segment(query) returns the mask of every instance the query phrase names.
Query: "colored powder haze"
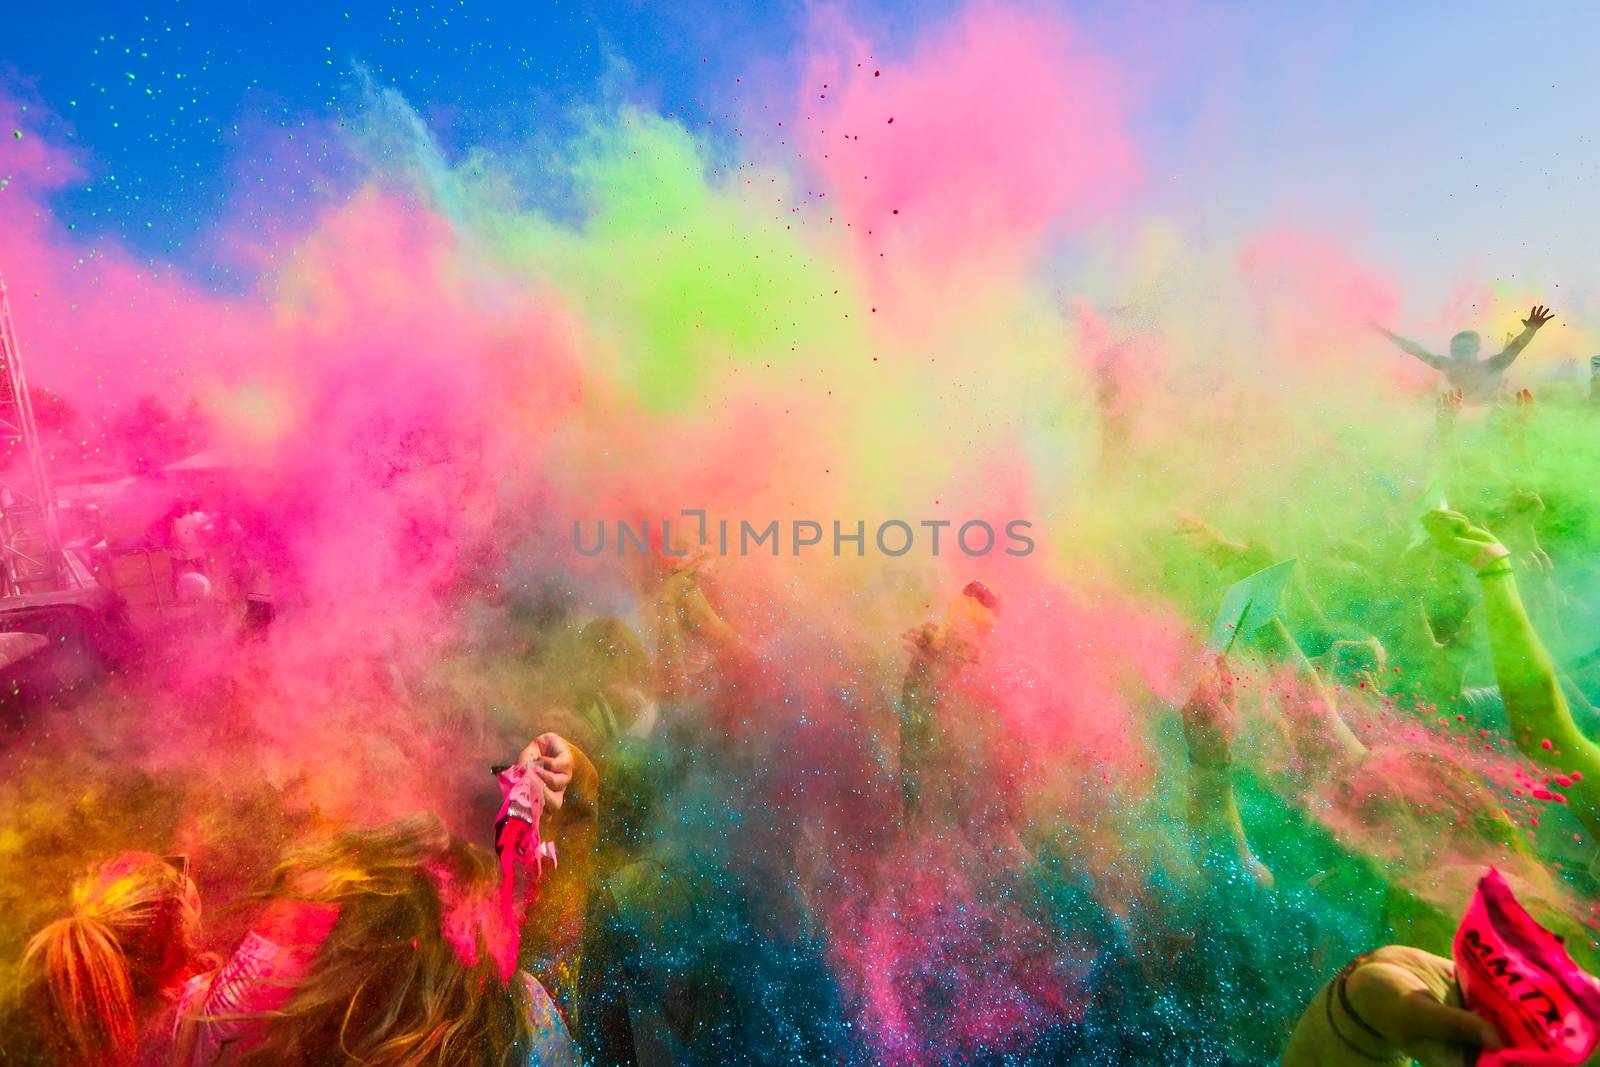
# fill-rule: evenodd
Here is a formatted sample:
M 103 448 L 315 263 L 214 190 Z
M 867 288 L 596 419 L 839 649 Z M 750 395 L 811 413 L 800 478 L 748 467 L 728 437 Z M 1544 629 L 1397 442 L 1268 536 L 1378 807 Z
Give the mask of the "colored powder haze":
M 786 17 L 662 14 L 670 47 L 639 26 L 551 29 L 572 55 L 542 66 L 485 51 L 483 83 L 464 84 L 453 29 L 406 26 L 306 26 L 288 60 L 245 62 L 230 96 L 223 44 L 175 16 L 65 30 L 30 12 L 43 70 L 16 39 L 0 107 L 0 259 L 57 468 L 156 466 L 212 449 L 236 466 L 240 508 L 278 577 L 279 618 L 269 641 L 242 649 L 219 637 L 180 636 L 144 671 L 13 729 L 4 750 L 0 957 L 8 961 L 84 862 L 124 846 L 191 853 L 209 901 L 237 898 L 293 839 L 426 809 L 481 837 L 489 765 L 516 751 L 558 701 L 537 638 L 599 614 L 644 624 L 637 561 L 574 554 L 572 520 L 660 518 L 690 506 L 733 519 L 1031 519 L 1032 556 L 762 556 L 718 562 L 713 591 L 769 667 L 740 714 L 751 764 L 787 771 L 697 787 L 729 799 L 720 820 L 767 819 L 729 868 L 788 877 L 865 1049 L 890 1060 L 1011 1051 L 1085 1010 L 1095 957 L 915 843 L 880 849 L 899 796 L 882 760 L 905 656 L 898 637 L 979 577 L 1006 603 L 989 655 L 963 683 L 970 742 L 995 754 L 1028 824 L 1060 833 L 1095 886 L 1157 878 L 1137 857 L 1176 853 L 1182 800 L 1165 768 L 1182 759 L 1171 705 L 1184 698 L 1222 582 L 1175 533 L 1179 511 L 1326 565 L 1324 607 L 1362 632 L 1385 632 L 1403 610 L 1359 561 L 1404 549 L 1430 496 L 1433 375 L 1367 330 L 1373 318 L 1440 348 L 1457 328 L 1499 339 L 1538 301 L 1558 309 L 1514 376 L 1559 391 L 1599 347 L 1594 217 L 1581 197 L 1600 162 L 1594 138 L 1556 120 L 1600 89 L 1575 33 L 1479 13 L 1250 14 L 1239 7 L 1101 12 L 975 3 L 913 17 L 820 6 Z M 1427 816 L 1381 840 L 1294 772 L 1292 748 L 1263 714 L 1245 732 L 1257 786 L 1245 815 L 1282 867 L 1317 876 L 1315 847 L 1369 856 L 1383 884 L 1455 915 L 1470 885 L 1432 876 L 1456 863 L 1517 862 L 1491 833 L 1439 833 Z M 1525 802 L 1526 766 L 1449 716 L 1370 699 L 1370 736 L 1457 761 L 1497 787 L 1521 838 L 1547 807 Z M 1544 448 L 1529 461 L 1543 485 L 1570 487 L 1571 552 L 1596 543 L 1583 449 Z M 1351 891 L 1331 911 L 1380 930 L 1382 904 Z M 1539 827 L 1551 865 L 1573 831 L 1558 810 Z M 1398 774 L 1356 788 L 1403 807 Z M 1263 1008 L 1280 1030 L 1297 1012 L 1293 990 Z M 936 997 L 950 1016 L 935 1028 L 918 1007 Z M 201 135 L 185 99 L 226 136 Z M 716 820 L 681 831 L 716 838 Z

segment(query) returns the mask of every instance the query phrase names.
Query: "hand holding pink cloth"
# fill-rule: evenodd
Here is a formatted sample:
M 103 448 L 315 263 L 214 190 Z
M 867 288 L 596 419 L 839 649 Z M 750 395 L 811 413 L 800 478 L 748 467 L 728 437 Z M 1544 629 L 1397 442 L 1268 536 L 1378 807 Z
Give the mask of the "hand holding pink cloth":
M 1586 1061 L 1600 1043 L 1600 982 L 1577 967 L 1557 937 L 1541 926 L 1520 905 L 1502 875 L 1492 868 L 1481 880 L 1453 941 L 1457 976 L 1467 1008 L 1494 1024 L 1508 1047 L 1483 1053 L 1478 1060 L 1479 1067 L 1573 1067 Z

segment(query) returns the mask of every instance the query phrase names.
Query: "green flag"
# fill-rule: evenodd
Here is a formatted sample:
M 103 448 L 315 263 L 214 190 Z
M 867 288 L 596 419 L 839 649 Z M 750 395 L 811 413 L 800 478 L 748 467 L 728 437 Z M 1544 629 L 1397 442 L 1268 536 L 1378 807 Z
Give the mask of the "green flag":
M 1251 634 L 1268 623 L 1278 613 L 1286 584 L 1296 561 L 1291 559 L 1273 565 L 1250 575 L 1230 587 L 1225 594 L 1207 640 L 1207 649 L 1216 654 L 1226 654 L 1238 636 Z

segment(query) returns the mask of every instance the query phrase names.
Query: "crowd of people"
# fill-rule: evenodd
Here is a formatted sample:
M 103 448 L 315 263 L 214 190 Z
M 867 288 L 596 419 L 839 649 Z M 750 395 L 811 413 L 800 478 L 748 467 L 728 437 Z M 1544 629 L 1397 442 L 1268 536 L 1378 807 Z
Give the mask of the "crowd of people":
M 873 772 L 894 784 L 891 816 L 860 831 L 848 871 L 830 861 L 837 818 L 813 813 L 840 806 L 798 765 L 753 742 L 763 702 L 792 699 L 697 555 L 659 559 L 636 627 L 617 617 L 566 619 L 559 671 L 526 724 L 532 741 L 494 772 L 504 803 L 470 840 L 430 816 L 344 830 L 290 849 L 255 896 L 225 906 L 249 909 L 249 933 L 228 953 L 203 952 L 203 880 L 185 857 L 129 852 L 98 858 L 73 886 L 59 917 L 32 935 L 0 1044 L 0 1061 L 69 1065 L 371 1064 L 376 1065 L 856 1062 L 1456 1064 L 1509 1041 L 1464 1000 L 1449 947 L 1466 893 L 1491 864 L 1583 965 L 1596 961 L 1591 901 L 1600 885 L 1600 760 L 1584 662 L 1545 638 L 1580 615 L 1540 534 L 1583 537 L 1514 460 L 1540 405 L 1503 396 L 1502 374 L 1550 316 L 1537 306 L 1501 355 L 1479 363 L 1475 336 L 1458 335 L 1448 360 L 1395 338 L 1449 378 L 1437 425 L 1442 491 L 1394 531 L 1300 560 L 1273 618 L 1196 658 L 1187 700 L 1166 711 L 1172 762 L 1143 808 L 1042 819 L 1005 747 L 971 707 L 960 678 L 982 660 L 1014 597 L 999 582 L 969 581 L 937 619 L 910 623 L 890 734 Z M 1184 515 L 1175 536 L 1216 593 L 1284 558 L 1273 546 Z M 1472 434 L 1499 441 L 1491 471 L 1458 444 Z

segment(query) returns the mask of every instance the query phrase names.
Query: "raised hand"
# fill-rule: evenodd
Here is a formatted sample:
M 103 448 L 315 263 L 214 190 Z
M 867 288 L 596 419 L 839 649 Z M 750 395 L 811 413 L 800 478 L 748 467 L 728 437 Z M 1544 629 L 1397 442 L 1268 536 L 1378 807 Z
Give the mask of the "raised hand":
M 1508 495 L 1504 509 L 1504 514 L 1511 519 L 1532 519 L 1546 511 L 1546 505 L 1539 494 L 1531 489 L 1518 489 Z
M 1464 515 L 1451 510 L 1439 509 L 1424 514 L 1420 520 L 1436 549 L 1467 564 L 1480 571 L 1497 560 L 1506 557 L 1510 553 L 1493 534 L 1472 524 Z
M 938 623 L 931 621 L 903 631 L 902 638 L 906 647 L 917 660 L 930 662 L 937 659 L 944 646 L 944 628 Z
M 575 764 L 575 758 L 569 743 L 558 734 L 552 732 L 537 736 L 519 755 L 518 761 L 533 769 L 543 784 L 545 797 L 545 810 L 550 811 L 560 810 L 565 798 L 565 791 L 572 778 Z
M 977 659 L 977 648 L 954 627 L 944 623 L 929 621 L 901 632 L 902 640 L 912 655 L 912 666 L 952 673 Z
M 1492 514 L 1493 521 L 1501 531 L 1501 540 L 1513 549 L 1513 555 L 1519 567 L 1532 573 L 1550 574 L 1554 563 L 1539 543 L 1536 524 L 1547 508 L 1539 493 L 1530 489 L 1519 489 L 1510 493 L 1502 507 Z
M 1193 762 L 1207 766 L 1225 765 L 1229 762 L 1231 746 L 1238 729 L 1234 682 L 1225 657 L 1219 656 L 1204 668 L 1193 693 L 1181 709 L 1186 739 Z
M 1541 327 L 1552 318 L 1553 314 L 1548 307 L 1541 305 L 1535 305 L 1532 309 L 1528 319 L 1522 320 L 1524 326 L 1533 329 L 1537 329 Z
M 1235 541 L 1221 531 L 1194 514 L 1184 511 L 1176 511 L 1174 515 L 1177 532 L 1192 548 L 1219 564 L 1242 554 L 1250 547 Z
M 1225 657 L 1220 655 L 1203 666 L 1193 694 L 1180 709 L 1191 766 L 1189 816 L 1192 826 L 1207 842 L 1206 851 L 1219 847 L 1232 856 L 1252 880 L 1266 889 L 1274 884 L 1270 871 L 1254 856 L 1240 820 L 1230 778 L 1231 748 L 1240 728 L 1233 674 Z

